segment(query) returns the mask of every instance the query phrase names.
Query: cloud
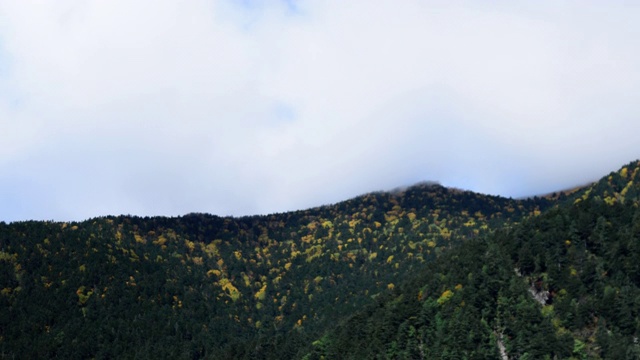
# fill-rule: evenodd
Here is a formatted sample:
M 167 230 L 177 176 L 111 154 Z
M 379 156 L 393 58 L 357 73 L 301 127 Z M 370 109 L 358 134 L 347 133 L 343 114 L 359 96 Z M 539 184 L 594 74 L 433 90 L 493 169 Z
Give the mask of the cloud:
M 426 1 L 385 2 L 255 1 L 128 1 L 69 0 L 53 2 L 0 2 L 0 220 L 42 219 L 77 220 L 108 214 L 177 215 L 194 211 L 239 215 L 291 210 L 334 202 L 366 192 L 430 180 L 486 193 L 519 196 L 548 192 L 592 180 L 640 156 L 635 135 L 640 131 L 639 110 L 640 60 L 638 7 L 616 2 L 547 2 L 531 6 L 502 1 L 493 3 Z

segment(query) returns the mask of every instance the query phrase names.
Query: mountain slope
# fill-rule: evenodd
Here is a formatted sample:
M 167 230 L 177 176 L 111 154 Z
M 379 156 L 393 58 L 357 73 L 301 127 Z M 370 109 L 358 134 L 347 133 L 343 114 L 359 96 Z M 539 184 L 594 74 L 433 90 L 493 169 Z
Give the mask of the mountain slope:
M 330 206 L 282 214 L 240 218 L 223 218 L 199 213 L 176 218 L 105 217 L 79 223 L 25 222 L 0 225 L 0 353 L 10 357 L 45 358 L 55 357 L 86 358 L 292 358 L 303 355 L 310 343 L 338 321 L 387 293 L 414 272 L 469 239 L 477 238 L 506 223 L 514 224 L 526 216 L 536 216 L 554 203 L 546 199 L 514 200 L 449 189 L 437 185 L 424 184 L 393 193 L 373 193 Z
M 637 339 L 640 331 L 640 210 L 638 206 L 640 190 L 639 162 L 633 162 L 590 186 L 571 195 L 562 203 L 539 216 L 527 218 L 522 224 L 504 227 L 495 233 L 463 244 L 425 266 L 421 273 L 393 291 L 380 298 L 313 343 L 314 348 L 305 358 L 363 358 L 522 359 L 566 358 L 621 359 L 640 359 L 640 346 Z

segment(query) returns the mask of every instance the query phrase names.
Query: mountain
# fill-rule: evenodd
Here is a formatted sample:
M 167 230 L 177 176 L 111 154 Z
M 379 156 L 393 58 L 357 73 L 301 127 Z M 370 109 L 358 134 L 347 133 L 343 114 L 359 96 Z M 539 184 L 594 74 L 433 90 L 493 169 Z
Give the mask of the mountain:
M 636 279 L 633 274 L 638 254 L 631 240 L 618 232 L 635 234 L 638 193 L 637 161 L 588 187 L 561 196 L 515 200 L 463 191 L 426 183 L 392 192 L 371 193 L 333 205 L 288 213 L 238 218 L 193 214 L 175 218 L 122 216 L 97 218 L 77 223 L 26 221 L 0 225 L 0 355 L 9 358 L 252 358 L 427 358 L 464 355 L 468 358 L 499 358 L 499 343 L 510 358 L 552 354 L 559 356 L 604 354 L 616 347 L 635 352 L 629 342 L 637 332 Z M 600 290 L 610 304 L 626 304 L 628 325 L 620 325 L 620 314 L 601 315 Z M 598 224 L 600 240 L 592 240 L 593 224 Z M 536 302 L 531 293 L 548 299 L 544 306 Z M 539 344 L 551 344 L 554 353 Z
M 314 342 L 314 348 L 306 358 L 479 359 L 640 359 L 640 305 L 640 212 L 638 208 L 640 189 L 640 162 L 633 162 L 599 181 L 570 195 L 562 202 L 538 216 L 528 217 L 521 224 L 504 226 L 482 238 L 467 241 L 426 265 L 414 278 L 368 305 Z

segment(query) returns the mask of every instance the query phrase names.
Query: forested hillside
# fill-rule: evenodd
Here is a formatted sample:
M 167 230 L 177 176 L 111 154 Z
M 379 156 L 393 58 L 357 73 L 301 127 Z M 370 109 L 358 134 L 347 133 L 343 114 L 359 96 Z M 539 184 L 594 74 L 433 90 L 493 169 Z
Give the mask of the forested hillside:
M 391 193 L 373 193 L 334 205 L 298 212 L 241 218 L 224 218 L 201 214 L 193 214 L 178 218 L 109 217 L 92 219 L 81 223 L 25 222 L 0 225 L 0 305 L 0 353 L 16 357 L 131 358 L 237 358 L 252 357 L 277 358 L 298 356 L 303 348 L 338 320 L 358 310 L 464 240 L 479 237 L 493 227 L 538 213 L 551 205 L 551 201 L 540 199 L 519 201 L 449 189 L 433 184 L 424 184 Z
M 637 161 L 574 195 L 568 201 L 536 217 L 530 217 L 518 225 L 507 225 L 486 236 L 466 242 L 426 265 L 418 276 L 381 297 L 332 331 L 317 339 L 307 358 L 455 359 L 640 359 L 638 336 L 640 332 L 640 210 L 638 206 L 640 191 L 639 167 Z
M 434 184 L 422 184 L 399 191 L 372 193 L 333 205 L 282 214 L 237 218 L 192 214 L 177 218 L 124 216 L 97 218 L 78 223 L 36 222 L 0 223 L 0 356 L 8 358 L 142 358 L 211 359 L 358 358 L 499 358 L 499 343 L 509 358 L 587 357 L 635 356 L 638 325 L 639 238 L 638 163 L 633 163 L 588 188 L 557 197 L 516 200 L 451 189 Z M 544 306 L 534 300 L 532 293 L 547 299 Z

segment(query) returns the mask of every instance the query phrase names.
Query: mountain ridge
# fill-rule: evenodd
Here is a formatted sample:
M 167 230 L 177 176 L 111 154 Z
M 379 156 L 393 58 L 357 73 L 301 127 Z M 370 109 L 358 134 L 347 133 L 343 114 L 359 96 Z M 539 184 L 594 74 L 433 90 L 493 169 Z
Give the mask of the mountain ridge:
M 442 257 L 426 265 L 426 269 L 401 287 L 358 312 L 314 342 L 314 348 L 305 358 L 397 358 L 540 359 L 544 358 L 577 359 L 640 359 L 640 347 L 636 341 L 640 332 L 640 267 L 640 212 L 638 208 L 639 162 L 634 161 L 598 181 L 539 216 L 526 219 L 521 225 L 499 229 L 483 241 L 466 242 Z M 364 329 L 356 333 L 350 329 Z
M 312 346 L 331 326 L 393 294 L 424 269 L 449 258 L 456 248 L 481 244 L 499 229 L 518 229 L 543 215 L 569 205 L 540 197 L 517 200 L 430 185 L 409 187 L 400 192 L 373 192 L 334 204 L 291 212 L 235 218 L 196 213 L 175 217 L 108 216 L 70 223 L 27 221 L 0 225 L 0 308 L 0 352 L 33 357 L 108 358 L 117 357 L 158 358 L 296 358 L 316 354 L 317 346 Z M 588 188 L 566 196 L 562 203 L 577 207 L 595 203 L 612 207 L 637 202 L 637 161 Z M 497 257 L 506 259 L 514 250 L 503 244 L 504 254 Z M 526 269 L 542 261 L 527 256 Z

